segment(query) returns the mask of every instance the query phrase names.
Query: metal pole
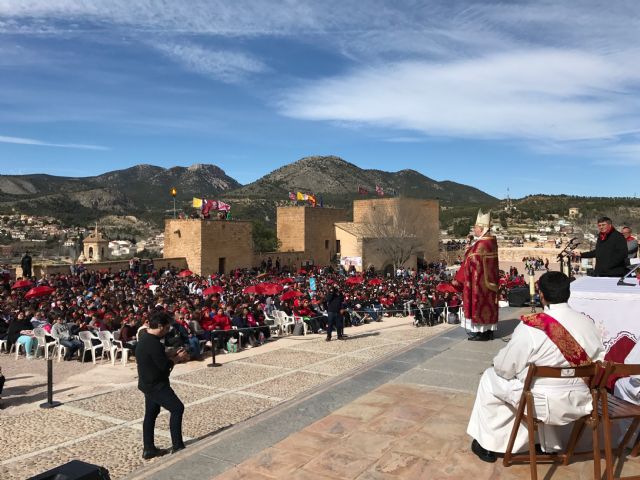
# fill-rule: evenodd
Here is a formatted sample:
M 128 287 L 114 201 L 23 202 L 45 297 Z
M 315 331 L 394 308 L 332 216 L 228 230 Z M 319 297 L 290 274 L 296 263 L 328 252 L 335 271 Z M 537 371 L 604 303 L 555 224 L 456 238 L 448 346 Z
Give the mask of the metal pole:
M 61 402 L 53 402 L 53 361 L 51 357 L 47 361 L 47 402 L 40 404 L 40 408 L 47 409 L 54 408 L 61 405 Z
M 174 213 L 173 217 L 175 220 L 176 216 L 176 200 L 174 195 L 173 200 L 173 211 L 174 209 L 173 213 Z
M 216 364 L 215 353 L 217 346 L 217 339 L 216 337 L 212 335 L 211 338 L 212 347 L 211 345 L 212 356 L 212 360 L 211 364 L 208 365 L 208 367 L 219 367 L 223 365 L 221 364 L 217 363 Z

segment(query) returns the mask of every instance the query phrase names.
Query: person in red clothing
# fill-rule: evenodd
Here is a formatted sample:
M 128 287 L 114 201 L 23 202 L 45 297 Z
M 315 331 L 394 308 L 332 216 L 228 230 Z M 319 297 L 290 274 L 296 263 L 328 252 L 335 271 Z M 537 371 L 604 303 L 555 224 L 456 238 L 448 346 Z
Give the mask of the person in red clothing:
M 218 308 L 216 315 L 212 319 L 214 328 L 212 329 L 217 331 L 214 335 L 216 339 L 216 346 L 219 350 L 223 350 L 226 345 L 227 341 L 234 335 L 231 331 L 232 327 L 230 319 L 224 312 L 222 308 Z
M 312 330 L 313 333 L 320 333 L 320 326 L 318 320 L 314 317 L 316 317 L 316 313 L 311 309 L 309 300 L 305 299 L 302 303 L 293 309 L 294 316 L 300 318 L 307 323 Z

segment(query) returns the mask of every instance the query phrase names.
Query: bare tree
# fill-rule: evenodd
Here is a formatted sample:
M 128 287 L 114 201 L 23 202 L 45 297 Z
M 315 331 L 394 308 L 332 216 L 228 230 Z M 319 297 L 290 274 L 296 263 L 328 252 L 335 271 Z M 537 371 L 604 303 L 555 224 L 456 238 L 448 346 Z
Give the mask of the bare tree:
M 404 265 L 415 255 L 424 249 L 423 229 L 421 224 L 422 220 L 419 211 L 410 204 L 397 200 L 370 212 L 367 224 L 368 236 L 374 242 L 375 248 L 385 261 L 392 264 L 395 270 Z

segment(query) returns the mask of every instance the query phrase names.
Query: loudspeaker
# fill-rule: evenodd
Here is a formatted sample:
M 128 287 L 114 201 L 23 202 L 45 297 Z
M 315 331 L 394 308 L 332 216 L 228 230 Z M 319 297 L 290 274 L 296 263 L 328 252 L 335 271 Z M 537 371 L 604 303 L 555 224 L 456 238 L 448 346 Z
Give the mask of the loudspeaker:
M 75 460 L 69 462 L 41 474 L 29 478 L 28 480 L 110 480 L 109 471 L 103 467 Z
M 530 299 L 530 292 L 528 287 L 516 287 L 508 291 L 508 302 L 510 307 L 522 307 L 529 303 Z

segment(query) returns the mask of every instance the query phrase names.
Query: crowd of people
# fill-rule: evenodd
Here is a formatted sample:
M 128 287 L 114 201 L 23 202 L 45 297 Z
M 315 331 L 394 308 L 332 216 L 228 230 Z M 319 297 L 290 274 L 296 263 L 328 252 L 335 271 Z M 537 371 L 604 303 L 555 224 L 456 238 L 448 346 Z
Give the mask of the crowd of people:
M 165 347 L 187 349 L 192 359 L 200 358 L 203 343 L 224 353 L 235 344 L 247 348 L 258 346 L 270 338 L 272 331 L 270 320 L 277 309 L 304 322 L 313 333 L 327 333 L 328 324 L 327 296 L 337 291 L 343 296 L 339 312 L 346 326 L 382 320 L 384 316 L 406 313 L 407 304 L 426 304 L 441 307 L 446 303 L 459 304 L 456 294 L 438 292 L 435 286 L 449 279 L 445 263 L 431 264 L 421 271 L 403 270 L 398 277 L 383 277 L 372 273 L 338 272 L 328 268 L 311 268 L 292 273 L 282 272 L 276 262 L 259 270 L 236 270 L 227 275 L 201 277 L 173 267 L 155 269 L 152 264 L 144 266 L 133 264 L 131 268 L 119 271 L 80 269 L 73 274 L 53 274 L 21 284 L 4 277 L 0 284 L 0 339 L 7 340 L 7 352 L 15 343 L 23 345 L 27 358 L 33 358 L 38 349 L 37 329 L 42 329 L 54 340 L 66 347 L 65 359 L 70 360 L 76 352 L 83 353 L 83 344 L 78 338 L 79 332 L 115 331 L 124 347 L 134 351 L 141 334 L 147 327 L 150 316 L 157 311 L 169 312 L 173 319 L 170 331 L 164 338 Z M 46 296 L 31 298 L 24 294 L 33 286 L 49 286 L 54 290 Z M 276 287 L 266 294 L 255 287 L 266 284 Z

